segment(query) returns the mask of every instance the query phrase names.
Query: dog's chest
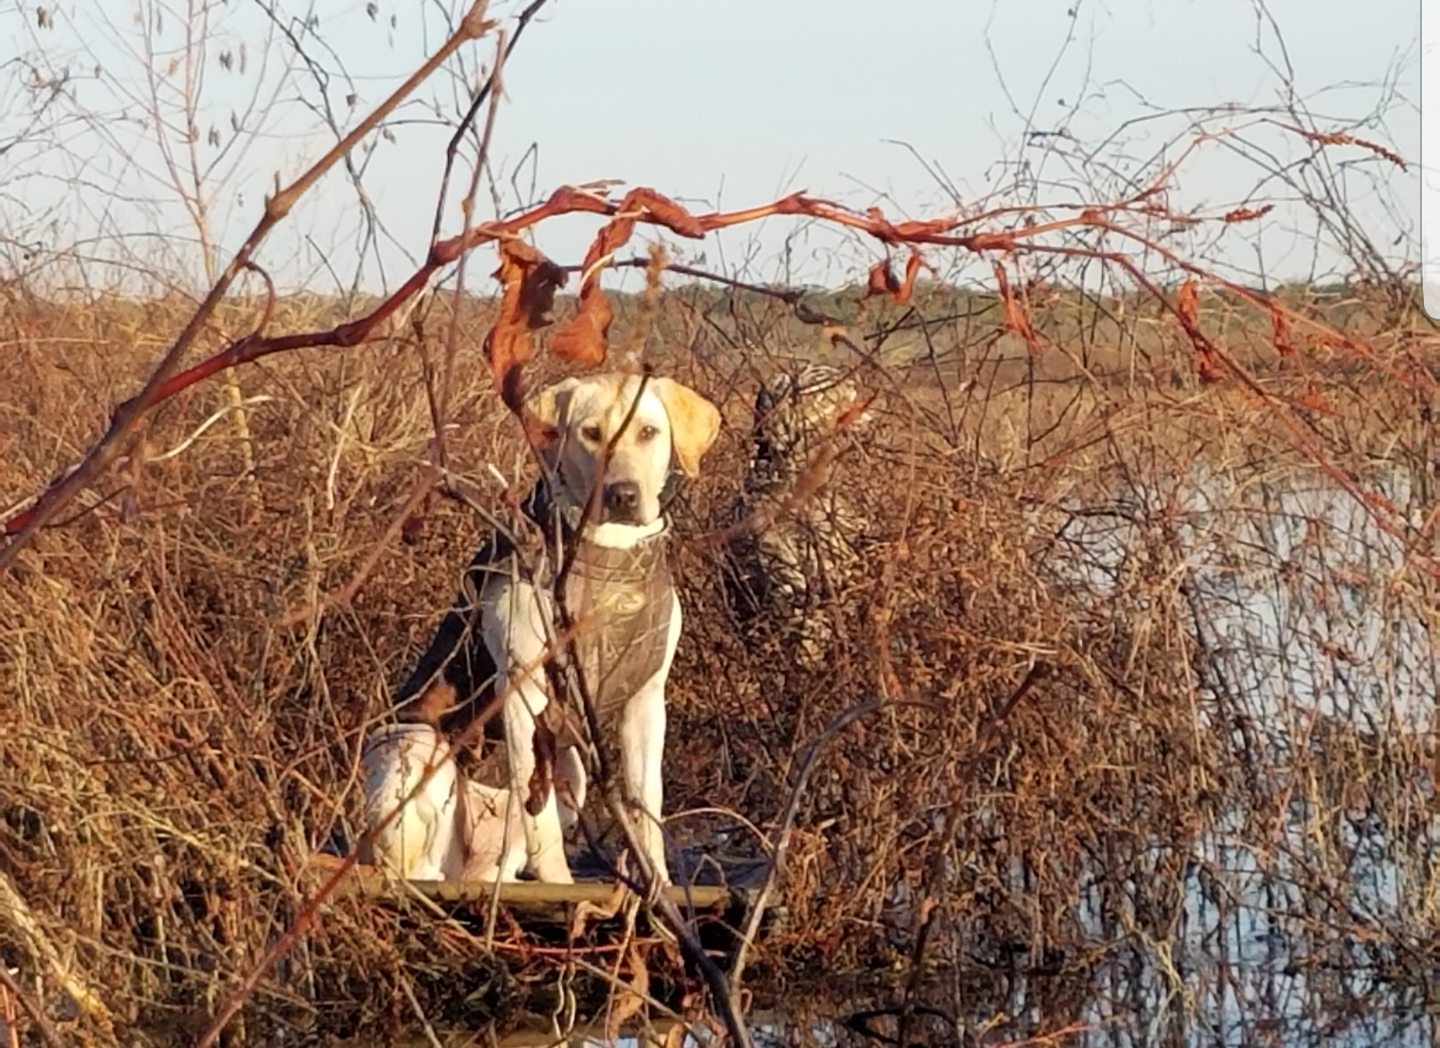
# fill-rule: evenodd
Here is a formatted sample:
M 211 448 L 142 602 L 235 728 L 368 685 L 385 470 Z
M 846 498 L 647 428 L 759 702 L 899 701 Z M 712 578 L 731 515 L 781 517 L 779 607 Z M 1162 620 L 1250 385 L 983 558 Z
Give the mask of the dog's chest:
M 583 542 L 577 548 L 564 588 L 565 605 L 573 624 L 574 649 L 582 677 L 604 723 L 617 718 L 628 699 L 664 667 L 674 605 L 673 582 L 662 542 L 649 542 L 630 549 L 616 549 Z

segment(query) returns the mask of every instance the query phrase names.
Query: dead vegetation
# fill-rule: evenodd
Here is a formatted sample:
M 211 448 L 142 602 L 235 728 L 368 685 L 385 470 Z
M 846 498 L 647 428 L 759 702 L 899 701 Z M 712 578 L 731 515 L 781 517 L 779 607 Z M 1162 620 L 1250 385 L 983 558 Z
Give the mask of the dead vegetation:
M 664 341 L 653 361 L 722 402 L 729 425 L 706 478 L 686 489 L 677 511 L 688 626 L 674 676 L 667 790 L 676 840 L 760 856 L 786 802 L 802 751 L 826 738 L 799 806 L 782 883 L 783 921 L 759 948 L 748 983 L 771 994 L 805 968 L 1092 973 L 1117 951 L 1146 950 L 1154 963 L 1184 946 L 1194 884 L 1220 909 L 1246 910 L 1262 881 L 1297 965 L 1362 964 L 1402 980 L 1432 949 L 1431 727 L 1398 720 L 1409 698 L 1434 701 L 1434 512 L 1429 435 L 1414 387 L 1385 380 L 1435 365 L 1421 328 L 1379 332 L 1371 374 L 1310 361 L 1255 372 L 1274 397 L 1324 399 L 1309 418 L 1331 464 L 1387 497 L 1397 519 L 1414 521 L 1408 567 L 1363 521 L 1292 501 L 1320 472 L 1237 383 L 1147 381 L 1175 352 L 1076 346 L 1063 359 L 1103 359 L 1110 381 L 966 333 L 968 321 L 931 325 L 941 353 L 906 365 L 855 365 L 882 393 L 879 431 L 842 447 L 832 480 L 860 498 L 885 535 L 841 594 L 841 647 L 821 676 L 793 670 L 778 643 L 740 631 L 726 605 L 724 529 L 744 464 L 754 376 L 815 346 L 791 343 L 774 300 L 678 289 L 647 314 L 621 308 L 616 338 Z M 422 369 L 405 336 L 345 351 L 292 354 L 239 374 L 257 450 L 252 489 L 231 430 L 200 424 L 226 405 L 222 389 L 200 385 L 160 409 L 142 445 L 65 525 L 39 534 L 0 596 L 7 731 L 0 745 L 0 852 L 11 885 L 5 958 L 50 1010 L 69 979 L 95 996 L 91 1017 L 157 1030 L 201 1021 L 304 912 L 316 885 L 305 861 L 332 838 L 355 839 L 357 747 L 448 602 L 481 525 L 463 506 L 440 498 L 399 537 L 385 538 L 433 444 Z M 504 1016 L 534 988 L 577 971 L 501 929 L 498 965 L 462 930 L 345 900 L 328 904 L 246 1003 L 246 1021 L 336 1033 L 413 1024 L 411 993 L 433 1021 Z M 183 311 L 131 302 L 72 307 L 29 301 L 5 314 L 7 444 L 0 498 L 10 506 L 70 464 L 156 355 L 139 334 L 176 327 Z M 500 403 L 479 346 L 488 308 L 462 314 L 447 467 L 500 504 L 530 481 L 525 443 Z M 1313 650 L 1224 624 L 1222 600 L 1260 615 L 1220 581 L 1296 587 L 1277 628 L 1310 634 L 1335 619 Z M 1262 712 L 1247 677 L 1275 658 L 1289 683 Z M 1379 863 L 1406 887 L 1362 906 L 1355 893 Z M 1389 626 L 1362 651 L 1342 627 L 1374 609 Z M 825 726 L 875 695 L 902 700 L 829 735 Z M 893 321 L 876 306 L 848 329 L 858 344 Z M 324 603 L 369 564 L 350 601 Z M 445 330 L 448 305 L 439 299 L 424 326 Z

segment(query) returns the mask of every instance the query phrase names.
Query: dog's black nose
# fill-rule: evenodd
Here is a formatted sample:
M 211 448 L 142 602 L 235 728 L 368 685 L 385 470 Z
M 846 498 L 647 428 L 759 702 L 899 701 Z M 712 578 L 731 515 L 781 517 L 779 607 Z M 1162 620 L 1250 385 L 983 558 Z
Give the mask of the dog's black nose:
M 639 511 L 640 491 L 639 484 L 634 481 L 618 481 L 606 486 L 604 493 L 605 508 L 609 514 L 621 519 L 633 519 Z

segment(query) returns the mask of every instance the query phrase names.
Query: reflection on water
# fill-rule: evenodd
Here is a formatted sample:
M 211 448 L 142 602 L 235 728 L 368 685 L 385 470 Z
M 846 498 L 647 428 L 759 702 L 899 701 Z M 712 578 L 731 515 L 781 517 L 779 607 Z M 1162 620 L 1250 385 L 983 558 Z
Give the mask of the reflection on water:
M 1182 553 L 1196 629 L 1206 654 L 1198 719 L 1230 740 L 1251 778 L 1227 795 L 1228 808 L 1219 828 L 1194 840 L 1187 858 L 1177 925 L 1166 941 L 1142 940 L 1097 969 L 1081 1016 L 1090 1030 L 1076 1044 L 1430 1044 L 1434 1035 L 1424 996 L 1426 951 L 1406 939 L 1429 926 L 1437 827 L 1428 810 L 1434 786 L 1413 760 L 1392 762 L 1404 782 L 1385 782 L 1386 795 L 1414 804 L 1414 811 L 1377 811 L 1371 784 L 1355 782 L 1353 794 L 1321 784 L 1327 756 L 1345 746 L 1364 750 L 1377 771 L 1387 769 L 1387 752 L 1431 753 L 1437 686 L 1436 651 L 1422 607 L 1408 591 L 1404 541 L 1384 531 L 1352 496 L 1326 483 L 1254 483 L 1242 488 L 1224 478 L 1201 475 L 1179 491 L 1135 495 L 1106 516 L 1087 506 L 1062 527 L 1068 580 L 1103 595 L 1145 545 L 1141 532 L 1168 526 Z M 1129 923 L 1098 895 L 1084 899 L 1097 934 Z M 1003 1010 L 1019 1017 L 1049 992 L 1022 983 Z M 1405 506 L 1411 493 L 1404 475 L 1382 485 L 1391 504 Z M 1285 817 L 1257 819 L 1266 804 Z M 1032 1029 L 1048 1025 L 1036 1012 Z
M 1323 1007 L 1317 1007 L 1317 986 L 1296 973 L 1285 974 L 1271 946 L 1255 943 L 1249 961 L 1236 961 L 1225 975 L 1221 997 L 1194 994 L 1204 980 L 1186 978 L 1181 986 L 1169 985 L 1138 952 L 1106 966 L 1089 981 L 1016 978 L 1007 986 L 969 985 L 962 989 L 974 1006 L 968 1015 L 922 1004 L 910 1027 L 909 1043 L 929 1045 L 1004 1045 L 1027 1043 L 1094 1046 L 1172 1046 L 1269 1045 L 1297 1048 L 1434 1045 L 1432 1020 L 1420 994 L 1391 992 L 1362 973 L 1332 972 L 1323 979 Z M 751 1013 L 749 1029 L 756 1048 L 840 1048 L 894 1044 L 901 986 L 841 986 L 796 985 L 793 1002 Z M 481 1043 L 502 1048 L 633 1048 L 699 1048 L 716 1040 L 706 1028 L 679 1029 L 673 1021 L 654 1022 L 648 1034 L 636 1030 L 608 1040 L 599 1025 L 572 1030 L 568 1036 L 538 1020 L 531 1027 L 476 1040 L 476 1030 L 440 1036 L 445 1046 Z M 402 1048 L 434 1048 L 429 1038 L 411 1037 Z M 953 996 L 953 987 L 933 987 L 926 1000 Z

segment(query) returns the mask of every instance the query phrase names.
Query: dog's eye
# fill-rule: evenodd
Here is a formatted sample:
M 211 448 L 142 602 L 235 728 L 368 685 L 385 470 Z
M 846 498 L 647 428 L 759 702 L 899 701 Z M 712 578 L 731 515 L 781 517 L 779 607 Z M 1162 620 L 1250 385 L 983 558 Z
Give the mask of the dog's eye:
M 646 424 L 641 427 L 638 433 L 638 440 L 643 443 L 654 439 L 659 433 L 658 427 L 650 424 Z
M 587 441 L 593 443 L 599 443 L 602 437 L 601 427 L 596 424 L 590 424 L 585 426 L 581 430 L 581 435 Z

